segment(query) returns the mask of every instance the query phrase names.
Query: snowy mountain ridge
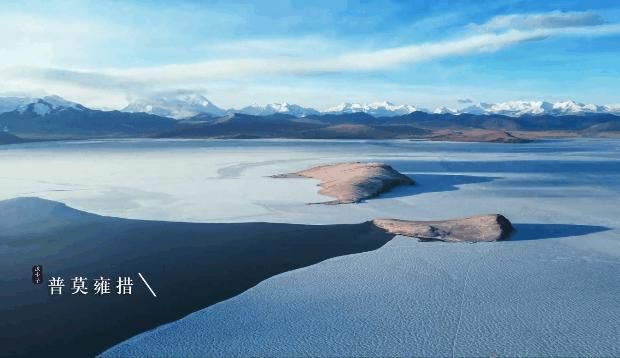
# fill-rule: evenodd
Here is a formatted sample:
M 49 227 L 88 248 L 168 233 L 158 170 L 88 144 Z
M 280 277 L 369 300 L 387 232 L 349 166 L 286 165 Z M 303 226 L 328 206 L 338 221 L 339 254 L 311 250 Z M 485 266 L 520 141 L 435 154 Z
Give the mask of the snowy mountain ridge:
M 503 115 L 515 117 L 526 115 L 550 115 L 554 116 L 571 115 L 604 114 L 620 115 L 620 104 L 602 105 L 586 104 L 570 100 L 553 102 L 541 101 L 510 101 L 494 103 L 485 103 L 471 104 L 462 108 L 447 107 L 443 106 L 430 110 L 407 104 L 395 104 L 389 101 L 366 103 L 351 103 L 347 102 L 331 107 L 324 111 L 285 102 L 267 104 L 263 105 L 255 104 L 238 109 L 222 109 L 202 95 L 191 93 L 138 99 L 134 100 L 120 111 L 126 112 L 150 114 L 177 119 L 182 119 L 204 114 L 215 117 L 236 113 L 260 116 L 264 116 L 276 114 L 286 114 L 298 117 L 327 114 L 341 114 L 364 113 L 377 117 L 390 117 L 406 115 L 418 111 L 436 114 L 444 114 Z M 58 96 L 46 96 L 41 98 L 19 97 L 0 97 L 0 114 L 17 110 L 20 114 L 31 113 L 35 115 L 44 116 L 54 111 L 59 111 L 68 109 L 83 110 L 88 109 L 77 103 L 66 100 Z
M 19 97 L 0 97 L 0 113 L 16 111 L 21 114 L 32 113 L 40 116 L 44 116 L 54 111 L 60 111 L 68 109 L 83 110 L 87 108 L 77 103 L 69 101 L 55 95 L 53 96 L 46 96 L 41 98 Z
M 305 117 L 309 115 L 319 115 L 320 112 L 312 108 L 303 107 L 295 104 L 290 104 L 286 102 L 281 103 L 275 103 L 264 105 L 255 104 L 241 108 L 242 109 L 236 110 L 232 109 L 227 112 L 230 112 L 260 116 L 276 114 L 276 113 L 292 115 L 296 117 Z
M 405 104 L 403 105 L 397 105 L 387 101 L 377 102 L 362 104 L 364 103 L 349 103 L 347 102 L 331 107 L 324 112 L 326 114 L 334 114 L 355 113 L 362 112 L 378 117 L 387 117 L 405 115 L 417 111 L 422 111 L 427 112 L 427 110 L 418 108 L 414 106 Z
M 532 115 L 577 115 L 591 113 L 620 113 L 620 105 L 608 105 L 604 106 L 591 104 L 585 104 L 577 102 L 572 101 L 545 102 L 547 101 L 510 101 L 491 104 L 487 103 L 480 103 L 476 105 L 472 105 L 459 110 L 458 113 L 465 113 L 481 115 L 498 114 L 511 116 Z
M 236 113 L 261 116 L 270 115 L 279 113 L 292 115 L 298 117 L 304 117 L 312 115 L 364 113 L 377 117 L 390 117 L 406 115 L 418 111 L 436 114 L 446 114 L 503 115 L 516 117 L 526 115 L 551 115 L 555 116 L 568 115 L 583 115 L 597 113 L 606 113 L 620 115 L 620 104 L 606 105 L 585 104 L 571 100 L 567 101 L 548 102 L 544 101 L 512 101 L 493 103 L 482 103 L 470 105 L 460 109 L 443 106 L 431 110 L 408 104 L 395 104 L 389 101 L 365 103 L 355 103 L 345 102 L 331 107 L 324 111 L 285 102 L 262 105 L 255 104 L 238 109 L 231 109 L 225 110 L 216 106 L 205 98 L 200 96 L 207 106 L 194 106 L 194 101 L 187 104 L 181 99 L 166 102 L 169 106 L 167 111 L 158 110 L 162 106 L 138 106 L 135 102 L 126 107 L 123 111 L 142 112 L 177 118 L 186 118 L 199 114 L 208 114 L 214 116 Z

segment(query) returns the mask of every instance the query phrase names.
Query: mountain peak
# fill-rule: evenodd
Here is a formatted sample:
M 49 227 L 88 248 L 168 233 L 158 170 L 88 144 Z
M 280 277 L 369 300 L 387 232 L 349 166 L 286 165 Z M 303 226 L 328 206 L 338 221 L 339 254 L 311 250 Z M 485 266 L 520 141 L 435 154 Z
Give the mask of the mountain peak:
M 434 109 L 433 112 L 435 114 L 457 114 L 458 112 L 458 110 L 450 108 L 445 106 L 441 106 Z
M 69 101 L 59 96 L 55 95 L 50 95 L 42 98 L 39 100 L 45 102 L 51 105 L 55 108 L 66 107 L 64 108 L 76 107 L 80 106 L 79 104 L 75 102 Z
M 85 107 L 75 102 L 69 101 L 57 95 L 52 95 L 39 98 L 26 98 L 15 108 L 12 110 L 17 110 L 20 114 L 31 113 L 41 116 L 45 116 L 54 111 L 61 111 L 69 109 L 80 110 L 80 111 L 86 109 Z
M 141 112 L 178 119 L 192 117 L 199 114 L 207 114 L 217 116 L 226 115 L 226 111 L 218 107 L 201 94 L 187 93 L 181 94 L 167 95 L 156 97 L 145 98 L 134 100 L 121 110 L 127 112 Z

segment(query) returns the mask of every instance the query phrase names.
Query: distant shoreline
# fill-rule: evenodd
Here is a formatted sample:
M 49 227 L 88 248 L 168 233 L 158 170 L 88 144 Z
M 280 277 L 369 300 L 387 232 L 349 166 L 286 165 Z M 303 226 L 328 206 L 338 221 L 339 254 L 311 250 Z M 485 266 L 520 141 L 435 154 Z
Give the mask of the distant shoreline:
M 449 131 L 441 130 L 428 136 L 407 138 L 378 138 L 356 137 L 309 138 L 289 137 L 191 137 L 152 137 L 130 136 L 88 136 L 52 137 L 48 138 L 42 137 L 23 137 L 14 135 L 8 136 L 0 136 L 0 145 L 4 146 L 9 145 L 48 142 L 98 140 L 162 139 L 179 140 L 199 140 L 203 139 L 208 140 L 302 140 L 342 141 L 351 140 L 400 140 L 465 143 L 487 143 L 514 144 L 527 143 L 538 140 L 547 139 L 569 139 L 573 138 L 596 139 L 611 139 L 620 138 L 620 132 L 607 133 L 603 135 L 588 136 L 575 132 L 559 131 L 482 131 L 478 130 L 466 131 Z

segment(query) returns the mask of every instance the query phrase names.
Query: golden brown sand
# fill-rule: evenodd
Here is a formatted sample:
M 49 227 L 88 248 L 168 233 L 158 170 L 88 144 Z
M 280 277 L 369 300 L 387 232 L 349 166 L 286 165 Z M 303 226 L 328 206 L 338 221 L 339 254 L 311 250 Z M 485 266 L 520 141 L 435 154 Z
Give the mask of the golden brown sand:
M 339 163 L 341 164 L 324 165 L 301 171 L 296 173 L 279 175 L 273 176 L 277 178 L 304 177 L 316 179 L 321 181 L 319 193 L 328 196 L 336 198 L 334 201 L 326 202 L 326 204 L 335 204 L 356 203 L 368 198 L 372 198 L 397 186 L 402 185 L 413 185 L 414 181 L 407 176 L 400 173 L 387 164 L 379 163 Z
M 512 224 L 503 216 L 499 214 L 491 214 L 459 219 L 436 221 L 412 221 L 392 219 L 379 219 L 373 220 L 374 224 L 390 233 L 417 238 L 421 240 L 437 240 L 449 242 L 488 242 L 501 240 L 507 238 L 513 229 Z

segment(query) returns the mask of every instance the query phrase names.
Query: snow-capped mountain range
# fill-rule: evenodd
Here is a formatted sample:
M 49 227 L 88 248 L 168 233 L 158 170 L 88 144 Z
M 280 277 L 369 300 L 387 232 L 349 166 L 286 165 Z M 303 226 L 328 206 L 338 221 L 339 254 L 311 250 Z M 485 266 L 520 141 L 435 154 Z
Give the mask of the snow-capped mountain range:
M 232 109 L 228 111 L 237 113 L 262 116 L 276 114 L 276 113 L 292 115 L 298 117 L 305 117 L 311 115 L 318 115 L 322 113 L 314 109 L 301 106 L 284 102 L 282 103 L 276 103 L 264 105 L 259 105 L 255 104 L 236 110 Z
M 387 101 L 368 103 L 344 103 L 331 107 L 324 111 L 285 102 L 262 105 L 255 104 L 239 109 L 225 109 L 218 107 L 201 95 L 183 96 L 178 97 L 166 97 L 156 99 L 136 101 L 127 106 L 123 111 L 134 112 L 142 112 L 175 118 L 179 119 L 186 118 L 199 114 L 206 114 L 214 116 L 236 113 L 264 116 L 278 113 L 301 117 L 324 114 L 337 114 L 366 113 L 375 117 L 391 117 L 404 115 L 418 111 L 437 114 L 465 114 L 486 115 L 497 114 L 517 117 L 524 115 L 580 115 L 594 113 L 608 113 L 620 115 L 620 104 L 612 105 L 603 105 L 585 104 L 573 101 L 546 102 L 542 101 L 513 101 L 494 103 L 480 103 L 459 109 L 455 108 L 439 107 L 432 110 L 406 104 L 395 104 Z
M 513 101 L 494 103 L 481 103 L 464 107 L 460 109 L 444 107 L 438 107 L 431 111 L 426 109 L 406 104 L 398 105 L 387 101 L 370 103 L 343 103 L 323 111 L 284 102 L 261 105 L 256 104 L 237 109 L 222 109 L 200 94 L 183 94 L 134 100 L 120 111 L 129 112 L 140 112 L 178 119 L 188 118 L 201 114 L 216 117 L 237 113 L 262 116 L 277 114 L 286 114 L 298 117 L 326 114 L 337 114 L 366 113 L 375 117 L 389 117 L 405 115 L 417 111 L 438 114 L 459 114 L 490 115 L 497 114 L 517 117 L 524 115 L 551 115 L 555 116 L 570 115 L 581 115 L 601 113 L 620 115 L 620 104 L 610 105 L 603 105 L 585 104 L 573 101 L 546 102 L 542 101 Z M 41 98 L 15 97 L 0 97 L 0 113 L 16 111 L 21 114 L 28 113 L 43 116 L 53 112 L 71 109 L 82 111 L 88 109 L 77 103 L 66 100 L 58 96 L 46 96 Z
M 405 115 L 417 111 L 429 112 L 425 109 L 421 109 L 410 105 L 396 105 L 387 101 L 383 102 L 377 102 L 365 104 L 357 103 L 343 103 L 330 108 L 325 111 L 326 114 L 332 114 L 355 113 L 361 112 L 369 114 L 376 117 L 387 117 Z
M 572 101 L 547 102 L 543 101 L 510 101 L 492 104 L 484 103 L 469 106 L 458 111 L 457 113 L 467 113 L 480 115 L 497 114 L 512 116 L 531 115 L 577 115 L 591 113 L 605 113 L 620 114 L 620 105 L 605 105 L 605 106 L 590 104 L 585 104 Z

